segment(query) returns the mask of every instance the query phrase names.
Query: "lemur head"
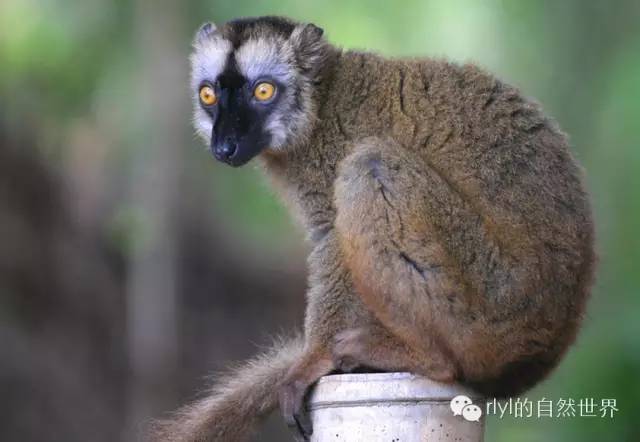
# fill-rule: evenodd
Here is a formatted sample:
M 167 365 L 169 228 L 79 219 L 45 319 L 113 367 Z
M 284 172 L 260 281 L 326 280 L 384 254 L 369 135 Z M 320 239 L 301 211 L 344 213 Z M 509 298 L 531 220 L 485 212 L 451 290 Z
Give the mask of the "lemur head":
M 233 166 L 243 165 L 263 150 L 282 151 L 293 148 L 309 136 L 316 114 L 313 92 L 329 52 L 329 45 L 322 37 L 323 30 L 314 25 L 296 23 L 280 17 L 262 17 L 230 21 L 219 28 L 210 23 L 203 25 L 197 33 L 193 45 L 191 81 L 195 107 L 194 123 L 197 132 L 210 146 L 211 151 L 218 160 Z

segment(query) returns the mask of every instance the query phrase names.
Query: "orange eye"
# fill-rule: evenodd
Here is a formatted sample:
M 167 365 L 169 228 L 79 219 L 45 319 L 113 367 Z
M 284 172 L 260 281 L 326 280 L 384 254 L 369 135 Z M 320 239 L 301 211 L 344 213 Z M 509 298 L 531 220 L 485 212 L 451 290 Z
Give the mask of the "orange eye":
M 266 82 L 262 82 L 257 85 L 254 90 L 254 97 L 260 101 L 264 101 L 268 100 L 273 97 L 275 91 L 275 87 L 273 84 Z
M 208 86 L 203 86 L 199 92 L 199 96 L 201 101 L 204 105 L 209 106 L 214 105 L 217 101 L 217 97 L 212 87 Z

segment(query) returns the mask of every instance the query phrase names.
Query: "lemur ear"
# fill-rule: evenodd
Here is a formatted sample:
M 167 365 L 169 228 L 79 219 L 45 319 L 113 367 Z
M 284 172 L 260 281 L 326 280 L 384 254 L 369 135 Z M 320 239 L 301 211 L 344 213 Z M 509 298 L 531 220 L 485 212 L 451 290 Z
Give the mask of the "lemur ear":
M 196 33 L 194 40 L 195 44 L 204 42 L 207 39 L 212 35 L 218 31 L 216 25 L 210 22 L 207 22 L 202 25 Z
M 328 50 L 328 44 L 323 38 L 323 29 L 313 24 L 301 24 L 294 29 L 291 35 L 290 40 L 295 50 L 297 62 L 302 71 L 313 79 L 317 76 L 325 60 Z
M 324 34 L 324 30 L 316 25 L 311 23 L 307 23 L 309 24 L 303 25 L 303 31 L 309 35 L 311 37 L 316 39 L 320 39 L 323 35 Z

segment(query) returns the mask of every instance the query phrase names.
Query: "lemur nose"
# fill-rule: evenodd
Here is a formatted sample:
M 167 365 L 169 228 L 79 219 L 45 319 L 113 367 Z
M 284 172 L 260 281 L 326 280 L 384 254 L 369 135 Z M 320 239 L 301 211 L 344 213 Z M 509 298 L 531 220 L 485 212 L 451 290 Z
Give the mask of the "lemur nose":
M 237 148 L 237 146 L 235 142 L 231 141 L 226 141 L 223 145 L 221 149 L 222 154 L 226 157 L 228 157 L 232 156 L 235 152 Z
M 225 139 L 224 142 L 219 145 L 215 150 L 216 157 L 220 160 L 226 160 L 232 157 L 236 153 L 237 149 L 237 143 L 230 139 Z

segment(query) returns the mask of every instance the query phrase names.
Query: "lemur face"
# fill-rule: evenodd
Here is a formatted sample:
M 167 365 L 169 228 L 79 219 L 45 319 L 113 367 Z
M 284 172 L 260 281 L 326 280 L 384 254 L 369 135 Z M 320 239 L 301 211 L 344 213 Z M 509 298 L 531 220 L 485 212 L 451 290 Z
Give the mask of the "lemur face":
M 241 166 L 264 150 L 283 151 L 302 141 L 308 134 L 315 115 L 312 92 L 315 71 L 308 60 L 300 60 L 311 43 L 319 50 L 322 31 L 313 25 L 299 25 L 284 19 L 268 17 L 267 18 L 238 20 L 227 23 L 218 30 L 213 24 L 206 24 L 199 31 L 194 42 L 194 51 L 191 57 L 191 84 L 194 96 L 194 123 L 197 132 L 208 144 L 215 158 L 232 166 Z

